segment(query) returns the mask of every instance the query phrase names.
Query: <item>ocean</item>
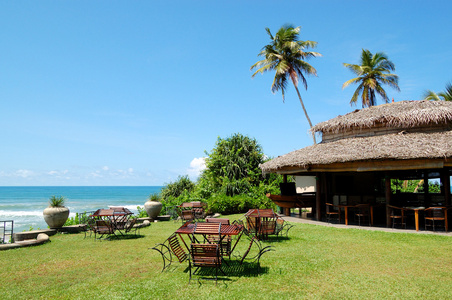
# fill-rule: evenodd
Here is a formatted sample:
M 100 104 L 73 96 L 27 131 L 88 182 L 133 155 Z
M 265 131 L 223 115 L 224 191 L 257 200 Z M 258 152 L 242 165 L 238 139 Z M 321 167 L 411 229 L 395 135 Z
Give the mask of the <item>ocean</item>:
M 87 211 L 94 211 L 100 208 L 107 208 L 110 206 L 123 206 L 128 208 L 134 213 L 138 213 L 137 206 L 143 207 L 150 194 L 159 193 L 162 188 L 161 186 L 107 186 L 97 187 L 91 186 L 87 187 L 77 186 L 64 187 L 60 186 L 56 187 L 0 187 L 0 221 L 14 220 L 14 232 L 19 232 L 26 231 L 30 229 L 44 229 L 48 227 L 43 218 L 43 211 L 48 205 L 49 199 L 52 195 L 59 196 L 64 196 L 66 199 L 65 206 L 69 208 L 71 217 L 75 216 L 75 213 L 81 213 Z

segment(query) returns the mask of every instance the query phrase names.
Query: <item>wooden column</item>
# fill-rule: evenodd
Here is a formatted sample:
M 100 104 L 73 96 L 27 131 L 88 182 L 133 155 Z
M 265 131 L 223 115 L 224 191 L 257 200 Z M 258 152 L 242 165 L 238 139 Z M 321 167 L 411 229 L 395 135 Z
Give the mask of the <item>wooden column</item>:
M 290 210 L 290 208 L 282 208 L 283 210 L 284 215 L 289 216 L 291 215 Z M 283 183 L 287 183 L 287 180 L 288 176 L 289 175 L 285 174 L 283 176 Z
M 321 180 L 320 178 L 321 174 L 319 173 L 317 173 L 315 179 L 316 177 L 316 220 L 320 221 L 321 219 Z
M 391 187 L 391 179 L 388 173 L 385 176 L 385 192 L 386 204 L 387 205 L 390 205 L 391 201 L 391 194 L 392 196 Z M 390 227 L 390 222 L 391 224 L 389 209 L 386 205 L 386 207 L 386 222 L 387 227 Z
M 444 169 L 442 173 L 441 181 L 443 189 L 445 201 L 445 205 L 449 206 L 450 204 L 451 206 L 451 192 L 450 187 L 451 189 L 450 182 L 450 176 L 449 171 L 448 169 Z
M 423 178 L 424 182 L 423 184 L 424 192 L 424 205 L 422 206 L 426 207 L 430 206 L 429 188 L 428 177 L 428 170 L 425 170 Z M 429 205 L 426 204 L 429 203 Z

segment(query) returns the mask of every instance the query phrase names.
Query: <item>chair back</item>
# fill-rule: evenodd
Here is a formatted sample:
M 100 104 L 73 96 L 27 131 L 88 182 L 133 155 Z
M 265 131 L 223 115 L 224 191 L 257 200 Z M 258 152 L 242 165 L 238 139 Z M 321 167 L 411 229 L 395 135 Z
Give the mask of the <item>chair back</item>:
M 433 218 L 437 220 L 443 220 L 445 217 L 445 210 L 447 210 L 443 207 L 430 207 L 426 209 L 425 210 L 425 216 L 428 218 Z
M 181 213 L 181 219 L 184 221 L 189 221 L 194 219 L 194 217 L 193 210 L 182 210 Z
M 337 206 L 331 203 L 326 203 L 326 211 L 327 213 L 336 212 L 338 211 Z
M 219 251 L 219 244 L 191 244 L 191 250 L 190 252 L 193 266 L 214 267 L 221 265 L 221 257 Z
M 230 223 L 229 219 L 223 218 L 207 218 L 204 220 L 208 223 L 220 223 L 226 225 L 230 225 Z

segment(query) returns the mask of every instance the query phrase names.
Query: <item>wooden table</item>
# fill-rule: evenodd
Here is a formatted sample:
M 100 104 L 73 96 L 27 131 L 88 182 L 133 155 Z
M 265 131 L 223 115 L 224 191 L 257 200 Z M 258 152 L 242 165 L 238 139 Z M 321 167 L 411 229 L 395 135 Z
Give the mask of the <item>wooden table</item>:
M 419 212 L 425 210 L 425 207 L 404 207 L 402 208 L 406 210 L 410 210 L 414 211 L 415 217 L 415 225 L 416 231 L 419 231 Z
M 337 205 L 339 209 L 344 208 L 345 221 L 345 225 L 348 225 L 348 208 L 355 208 L 358 206 L 356 205 Z M 371 220 L 371 224 L 373 227 L 374 222 L 373 221 L 373 206 L 371 205 L 369 205 L 370 216 Z
M 122 231 L 120 231 L 124 229 L 129 217 L 134 214 L 128 209 L 123 207 L 112 207 L 108 209 L 99 209 L 94 213 L 90 217 L 97 219 L 104 220 L 110 222 L 112 229 L 114 235 L 116 230 L 122 235 L 124 235 Z
M 402 208 L 406 210 L 410 210 L 414 211 L 415 215 L 415 225 L 416 231 L 419 231 L 419 211 L 421 211 L 425 210 L 425 207 L 404 207 Z
M 240 239 L 243 233 L 243 225 L 233 224 L 229 225 L 218 223 L 207 223 L 210 224 L 215 224 L 219 225 L 219 229 L 210 231 L 205 230 L 201 231 L 196 231 L 197 223 L 187 222 L 174 232 L 179 235 L 184 244 L 188 251 L 190 251 L 190 249 L 181 235 L 191 235 L 195 234 L 208 235 L 219 235 L 224 237 L 227 236 L 232 236 L 237 235 L 239 236 L 234 245 L 231 251 L 232 252 Z M 208 224 L 206 223 L 199 223 L 202 224 Z
M 280 217 L 271 209 L 251 209 L 244 215 L 247 220 L 248 230 L 254 230 L 259 237 L 259 239 L 266 239 L 269 234 L 276 234 L 276 220 Z M 269 226 L 273 224 L 274 221 L 274 227 L 273 229 Z

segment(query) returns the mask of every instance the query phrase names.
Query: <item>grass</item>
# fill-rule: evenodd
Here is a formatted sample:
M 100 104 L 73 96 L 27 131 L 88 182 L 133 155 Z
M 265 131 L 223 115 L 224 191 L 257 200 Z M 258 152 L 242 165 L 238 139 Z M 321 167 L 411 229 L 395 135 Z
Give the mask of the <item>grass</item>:
M 148 249 L 157 243 L 162 242 L 182 224 L 170 221 L 155 223 L 141 230 L 142 238 L 105 241 L 96 241 L 92 238 L 85 239 L 83 234 L 66 235 L 59 234 L 51 237 L 51 242 L 40 246 L 9 250 L 0 252 L 2 274 L 0 293 L 1 299 L 34 299 L 38 298 L 53 299 L 107 299 L 166 299 L 170 298 L 189 299 L 239 299 L 250 298 L 273 299 L 417 299 L 421 298 L 436 299 L 452 299 L 452 238 L 445 236 L 379 232 L 351 229 L 339 229 L 298 223 L 289 233 L 289 239 L 278 242 L 273 240 L 263 245 L 274 245 L 275 250 L 264 254 L 261 261 L 261 275 L 257 277 L 251 264 L 246 269 L 233 262 L 226 268 L 230 275 L 217 282 L 192 280 L 188 285 L 188 263 L 174 263 L 168 270 L 161 272 L 163 264 L 158 252 Z M 239 244 L 241 252 L 246 248 L 247 243 L 244 238 Z M 231 219 L 240 217 L 234 214 Z

